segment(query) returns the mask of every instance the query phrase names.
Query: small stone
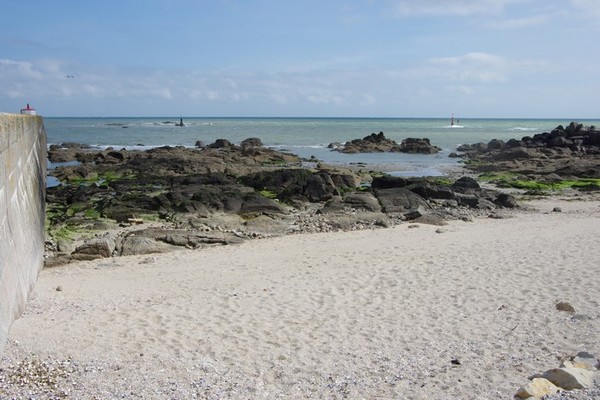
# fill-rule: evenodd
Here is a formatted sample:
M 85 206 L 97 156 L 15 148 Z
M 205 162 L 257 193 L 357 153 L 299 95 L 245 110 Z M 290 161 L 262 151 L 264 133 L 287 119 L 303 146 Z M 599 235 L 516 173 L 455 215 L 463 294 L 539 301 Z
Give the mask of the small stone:
M 591 386 L 593 382 L 594 372 L 581 368 L 574 368 L 569 367 L 565 368 L 559 368 L 548 370 L 541 376 L 559 387 L 566 390 L 583 389 Z
M 563 211 L 562 210 L 560 207 L 554 207 L 552 211 L 555 212 L 559 213 Z
M 63 290 L 62 286 L 58 285 L 60 286 L 58 286 L 54 289 L 58 292 L 64 291 Z
M 437 229 L 436 229 L 435 233 L 442 234 L 442 233 L 446 233 L 447 231 L 447 230 L 443 228 L 439 228 Z
M 522 399 L 526 399 L 531 397 L 536 398 L 540 398 L 543 396 L 556 393 L 560 390 L 558 387 L 548 380 L 544 378 L 534 378 L 531 382 L 526 385 L 518 390 L 515 396 Z
M 560 311 L 570 312 L 571 313 L 575 313 L 575 311 L 574 307 L 567 302 L 560 302 L 556 304 L 556 309 Z
M 409 229 L 419 228 L 420 225 L 416 224 L 411 224 L 409 225 L 408 226 Z
M 592 369 L 599 369 L 600 365 L 597 358 L 594 355 L 584 351 L 581 351 L 576 354 L 572 359 L 573 362 L 580 364 L 584 364 L 591 368 Z

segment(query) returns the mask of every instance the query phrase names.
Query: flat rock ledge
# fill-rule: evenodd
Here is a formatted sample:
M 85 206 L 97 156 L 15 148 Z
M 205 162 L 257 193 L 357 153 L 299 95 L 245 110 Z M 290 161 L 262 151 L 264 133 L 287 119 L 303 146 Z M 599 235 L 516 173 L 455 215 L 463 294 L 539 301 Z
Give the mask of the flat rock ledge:
M 539 374 L 532 376 L 530 382 L 518 390 L 515 396 L 518 399 L 567 399 L 560 392 L 567 391 L 578 391 L 590 389 L 594 383 L 594 380 L 600 377 L 599 369 L 600 364 L 595 356 L 586 352 L 579 352 L 568 360 L 563 361 L 558 368 L 551 369 Z M 598 398 L 596 397 L 580 397 L 583 398 Z

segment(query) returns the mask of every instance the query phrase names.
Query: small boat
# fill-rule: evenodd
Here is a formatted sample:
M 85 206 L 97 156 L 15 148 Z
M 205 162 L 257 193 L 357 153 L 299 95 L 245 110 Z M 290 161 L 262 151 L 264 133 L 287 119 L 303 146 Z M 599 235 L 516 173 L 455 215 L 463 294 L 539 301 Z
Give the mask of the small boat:
M 24 108 L 20 110 L 20 114 L 27 115 L 36 115 L 36 111 L 35 109 L 30 107 L 29 103 L 27 103 L 26 108 Z

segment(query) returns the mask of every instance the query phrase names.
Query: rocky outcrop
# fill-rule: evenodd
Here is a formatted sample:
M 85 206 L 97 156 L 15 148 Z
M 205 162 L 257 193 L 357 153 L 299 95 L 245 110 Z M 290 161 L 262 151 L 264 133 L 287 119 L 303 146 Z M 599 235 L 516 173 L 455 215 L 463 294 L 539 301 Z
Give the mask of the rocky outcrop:
M 433 154 L 441 151 L 441 148 L 431 145 L 429 138 L 407 138 L 402 141 L 400 147 L 399 151 L 404 153 L 419 154 Z
M 562 390 L 568 391 L 591 388 L 595 378 L 600 377 L 598 370 L 600 364 L 594 355 L 586 352 L 579 352 L 568 360 L 563 361 L 559 367 L 548 370 L 541 374 L 534 375 L 529 383 L 518 390 L 514 397 L 524 399 L 537 399 L 546 398 Z
M 362 229 L 389 226 L 408 220 L 440 225 L 448 218 L 459 218 L 501 208 L 517 207 L 512 196 L 481 188 L 472 178 L 462 178 L 450 185 L 433 179 L 384 176 L 372 178 L 370 182 L 350 170 L 319 165 L 317 169 L 302 167 L 296 157 L 262 147 L 259 139 L 251 138 L 240 147 L 223 140 L 198 149 L 179 147 L 163 147 L 145 151 L 103 151 L 89 150 L 86 155 L 77 153 L 82 164 L 60 167 L 55 173 L 66 184 L 48 189 L 48 205 L 51 234 L 76 229 L 69 235 L 79 237 L 78 243 L 71 245 L 63 240 L 48 247 L 63 261 L 169 251 L 175 248 L 195 248 L 212 245 L 233 244 L 248 238 L 304 232 Z M 101 225 L 118 227 L 115 240 L 102 234 Z M 160 229 L 154 227 L 152 221 L 158 221 Z
M 331 143 L 327 148 L 345 153 L 361 153 L 384 152 L 401 152 L 408 153 L 431 154 L 439 152 L 441 149 L 431 144 L 428 138 L 410 138 L 404 139 L 400 145 L 393 140 L 386 138 L 383 132 L 379 132 L 378 134 L 374 133 L 361 139 L 355 139 L 347 142 L 343 145 L 335 143 Z
M 460 155 L 468 160 L 467 167 L 479 172 L 502 171 L 510 171 L 515 173 L 544 175 L 555 174 L 562 177 L 600 178 L 600 132 L 593 126 L 585 126 L 576 122 L 572 122 L 566 127 L 560 125 L 551 131 L 523 137 L 519 140 L 513 139 L 506 142 L 495 139 L 486 144 L 482 143 L 459 146 L 457 150 L 463 154 Z

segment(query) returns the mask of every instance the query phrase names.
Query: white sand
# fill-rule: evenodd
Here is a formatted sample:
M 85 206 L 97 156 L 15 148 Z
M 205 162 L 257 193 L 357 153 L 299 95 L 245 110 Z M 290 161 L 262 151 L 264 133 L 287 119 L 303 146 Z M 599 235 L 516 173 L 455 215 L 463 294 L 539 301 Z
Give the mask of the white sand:
M 531 375 L 558 366 L 560 360 L 583 350 L 600 355 L 600 201 L 570 202 L 553 200 L 535 204 L 543 212 L 518 214 L 508 219 L 480 219 L 473 223 L 455 221 L 436 234 L 437 227 L 425 225 L 410 229 L 408 223 L 389 229 L 342 233 L 301 235 L 248 242 L 242 245 L 173 253 L 165 255 L 124 257 L 43 270 L 26 314 L 13 325 L 2 363 L 5 395 L 17 395 L 26 390 L 5 382 L 25 364 L 41 360 L 47 362 L 38 368 L 71 372 L 55 379 L 57 387 L 24 385 L 29 390 L 51 393 L 68 392 L 71 398 L 309 398 L 510 399 Z M 575 315 L 555 309 L 557 301 L 568 301 L 576 310 Z M 562 213 L 550 212 L 555 205 L 562 207 Z

